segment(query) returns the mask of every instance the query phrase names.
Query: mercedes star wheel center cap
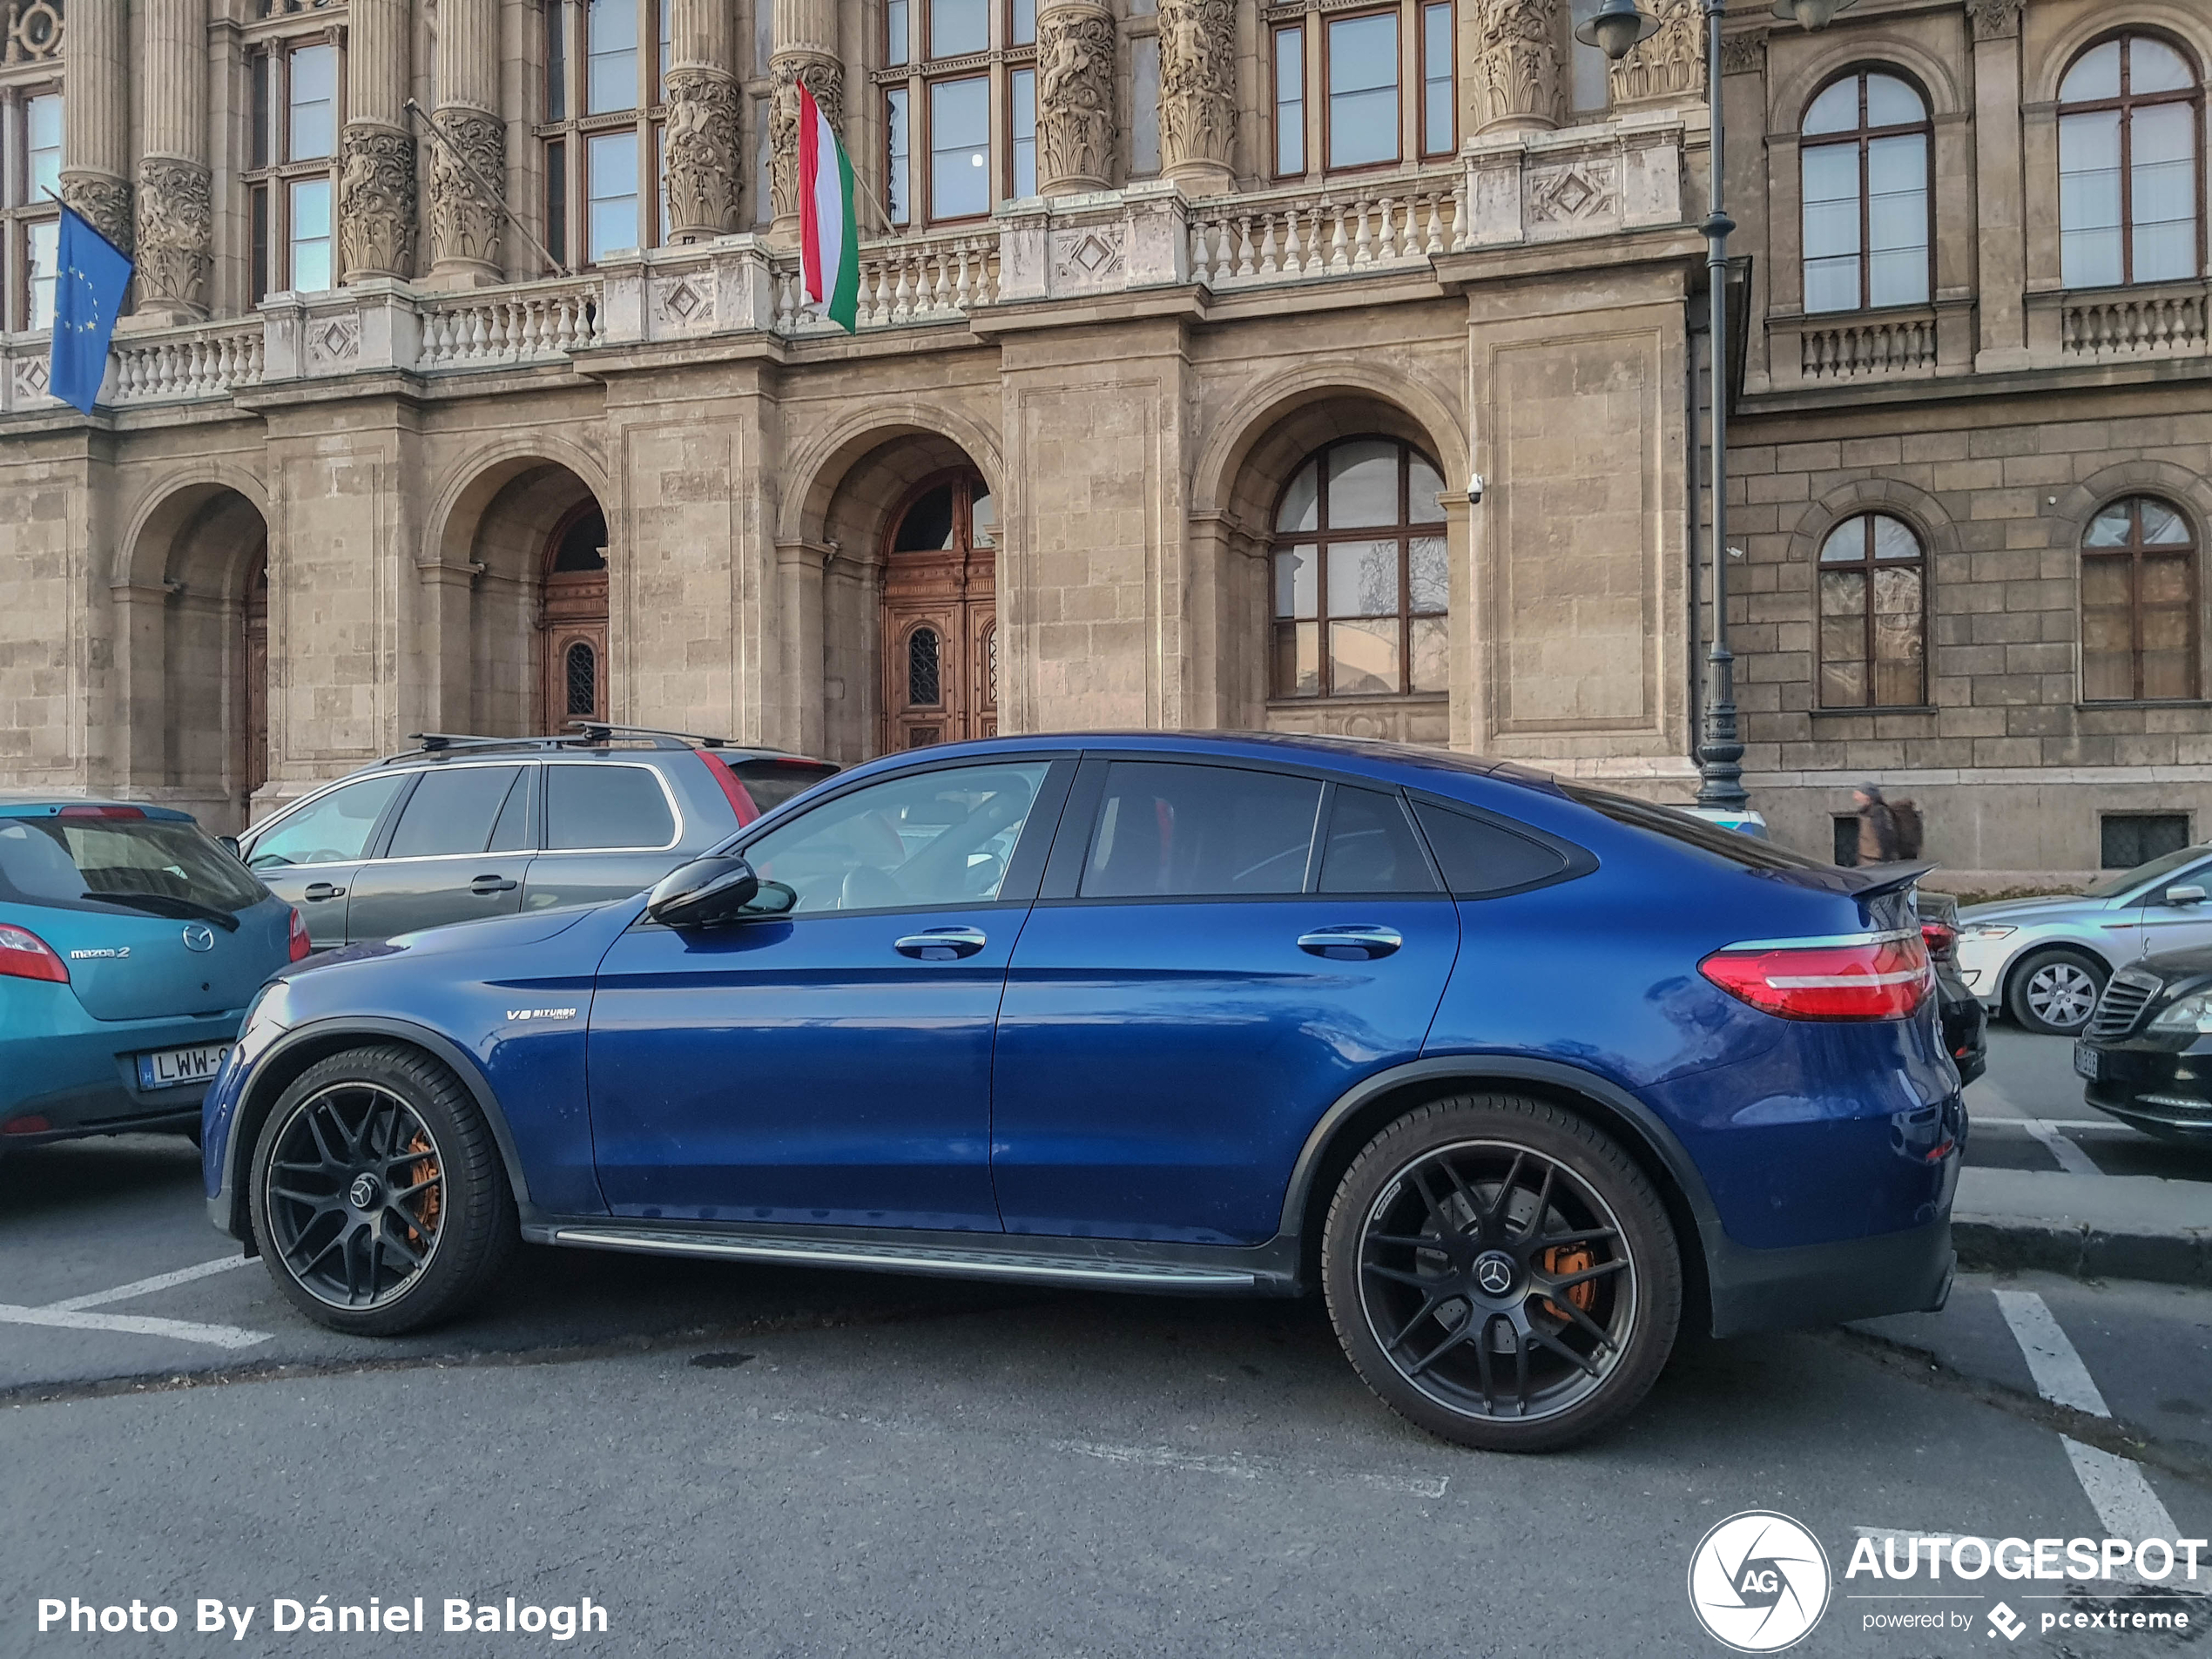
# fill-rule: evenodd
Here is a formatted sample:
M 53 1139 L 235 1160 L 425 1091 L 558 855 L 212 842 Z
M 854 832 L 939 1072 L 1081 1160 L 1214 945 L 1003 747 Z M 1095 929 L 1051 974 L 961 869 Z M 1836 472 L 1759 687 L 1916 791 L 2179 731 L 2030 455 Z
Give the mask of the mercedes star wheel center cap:
M 1514 1267 L 1511 1258 L 1501 1251 L 1493 1251 L 1484 1253 L 1474 1264 L 1474 1273 L 1476 1283 L 1485 1293 L 1493 1296 L 1501 1296 L 1511 1287 L 1514 1275 Z
M 368 1210 L 374 1204 L 379 1195 L 379 1185 L 375 1177 L 370 1173 L 365 1172 L 356 1175 L 348 1190 L 348 1200 L 356 1209 Z

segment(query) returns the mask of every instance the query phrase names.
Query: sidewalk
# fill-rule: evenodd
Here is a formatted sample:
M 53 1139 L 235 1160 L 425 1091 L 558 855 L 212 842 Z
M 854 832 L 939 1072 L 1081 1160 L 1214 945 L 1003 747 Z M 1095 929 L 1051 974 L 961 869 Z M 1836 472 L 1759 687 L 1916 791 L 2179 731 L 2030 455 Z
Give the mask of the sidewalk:
M 1953 1233 L 1962 1268 L 1989 1271 L 2040 1270 L 2080 1278 L 2117 1278 L 2212 1287 L 2212 1184 L 2193 1180 L 1975 1167 L 1962 1170 L 1954 1208 Z

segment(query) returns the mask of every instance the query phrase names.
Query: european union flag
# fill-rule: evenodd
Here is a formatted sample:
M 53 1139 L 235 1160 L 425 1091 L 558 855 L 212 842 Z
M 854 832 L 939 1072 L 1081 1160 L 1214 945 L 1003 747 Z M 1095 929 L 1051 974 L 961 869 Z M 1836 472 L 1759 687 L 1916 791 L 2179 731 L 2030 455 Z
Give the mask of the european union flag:
M 74 211 L 64 206 L 60 215 L 49 384 L 51 395 L 91 414 L 105 375 L 111 338 L 133 273 L 133 262 Z

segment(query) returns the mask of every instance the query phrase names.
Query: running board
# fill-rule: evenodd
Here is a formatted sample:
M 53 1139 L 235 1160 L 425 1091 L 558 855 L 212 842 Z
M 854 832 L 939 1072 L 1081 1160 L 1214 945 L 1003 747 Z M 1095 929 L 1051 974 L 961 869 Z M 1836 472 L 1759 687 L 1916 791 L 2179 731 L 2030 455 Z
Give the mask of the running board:
M 705 1258 L 736 1258 L 802 1265 L 1018 1282 L 1087 1285 L 1102 1288 L 1159 1292 L 1250 1291 L 1260 1285 L 1259 1273 L 1163 1263 L 1025 1254 L 995 1249 L 874 1244 L 773 1237 L 754 1238 L 705 1231 L 555 1226 L 549 1240 L 554 1244 Z

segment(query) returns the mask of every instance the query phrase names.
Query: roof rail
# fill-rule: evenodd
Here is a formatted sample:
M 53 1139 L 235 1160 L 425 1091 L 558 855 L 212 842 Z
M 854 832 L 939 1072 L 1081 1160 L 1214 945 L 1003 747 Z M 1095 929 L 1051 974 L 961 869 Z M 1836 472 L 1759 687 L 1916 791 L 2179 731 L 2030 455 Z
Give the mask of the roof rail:
M 582 737 L 598 741 L 610 737 L 651 738 L 672 739 L 708 748 L 732 746 L 729 740 L 721 737 L 658 728 L 618 725 L 580 719 L 570 721 L 570 728 Z

